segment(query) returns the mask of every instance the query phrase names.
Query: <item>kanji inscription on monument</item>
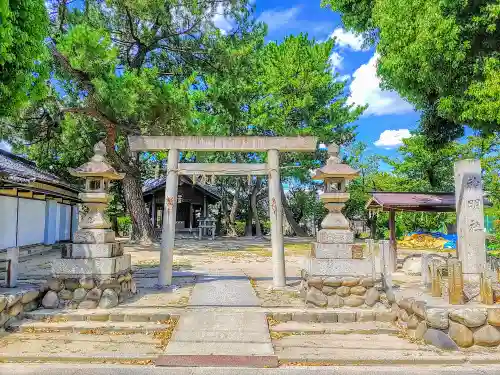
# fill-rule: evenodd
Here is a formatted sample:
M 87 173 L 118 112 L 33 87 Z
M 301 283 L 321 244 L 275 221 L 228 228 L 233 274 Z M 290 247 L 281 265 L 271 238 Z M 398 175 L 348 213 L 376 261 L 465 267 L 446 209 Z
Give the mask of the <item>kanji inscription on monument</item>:
M 483 200 L 483 194 L 481 178 L 481 166 L 479 160 L 462 160 L 455 163 L 455 188 L 457 219 L 458 247 L 458 256 L 462 264 L 464 276 L 464 281 L 471 281 L 478 278 L 480 273 L 484 270 L 486 263 L 485 238 L 484 225 Z

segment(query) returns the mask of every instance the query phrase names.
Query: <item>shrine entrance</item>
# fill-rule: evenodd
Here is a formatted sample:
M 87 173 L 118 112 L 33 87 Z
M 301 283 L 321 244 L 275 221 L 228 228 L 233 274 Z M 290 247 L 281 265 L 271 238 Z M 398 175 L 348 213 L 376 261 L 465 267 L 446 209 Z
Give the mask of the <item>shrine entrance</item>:
M 317 137 L 223 137 L 201 136 L 130 136 L 129 141 L 131 152 L 148 151 L 168 151 L 167 171 L 161 245 L 159 278 L 158 284 L 164 286 L 170 285 L 172 281 L 172 272 L 177 202 L 178 175 L 267 175 L 269 180 L 269 213 L 271 224 L 272 261 L 273 265 L 273 283 L 275 287 L 284 287 L 286 282 L 282 221 L 282 208 L 279 165 L 279 152 L 312 152 L 316 150 L 317 144 Z M 212 151 L 253 152 L 267 152 L 267 163 L 254 164 L 234 163 L 179 163 L 179 150 L 214 152 Z

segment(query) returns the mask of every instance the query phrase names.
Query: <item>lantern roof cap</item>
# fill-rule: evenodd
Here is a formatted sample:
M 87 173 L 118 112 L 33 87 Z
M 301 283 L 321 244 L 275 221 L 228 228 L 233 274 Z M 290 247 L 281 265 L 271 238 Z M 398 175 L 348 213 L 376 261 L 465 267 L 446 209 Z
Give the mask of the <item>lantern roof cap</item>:
M 333 143 L 329 145 L 328 150 L 329 157 L 326 163 L 326 165 L 316 170 L 316 172 L 312 179 L 319 180 L 324 180 L 328 178 L 332 178 L 339 177 L 347 179 L 353 179 L 359 175 L 359 172 L 355 170 L 347 164 L 343 164 L 340 158 L 338 157 L 339 153 L 339 146 Z
M 101 141 L 94 146 L 94 156 L 90 160 L 90 161 L 76 168 L 68 168 L 69 172 L 72 176 L 85 178 L 88 177 L 100 177 L 107 178 L 111 180 L 120 180 L 125 177 L 125 173 L 118 173 L 109 163 L 105 157 L 106 152 L 106 148 L 103 142 Z

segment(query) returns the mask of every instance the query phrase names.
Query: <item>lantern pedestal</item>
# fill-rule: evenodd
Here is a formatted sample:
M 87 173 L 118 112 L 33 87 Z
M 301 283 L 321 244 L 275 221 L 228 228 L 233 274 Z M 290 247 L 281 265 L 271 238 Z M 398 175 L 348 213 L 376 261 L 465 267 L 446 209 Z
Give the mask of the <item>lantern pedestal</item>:
M 59 259 L 55 260 L 52 265 L 52 271 L 54 279 L 47 282 L 47 294 L 52 294 L 43 300 L 51 301 L 50 307 L 69 308 L 110 308 L 114 307 L 136 292 L 136 286 L 131 274 L 131 259 L 130 254 L 123 254 L 123 244 L 115 241 L 115 234 L 107 218 L 105 211 L 111 198 L 108 193 L 109 181 L 122 179 L 124 175 L 118 173 L 109 165 L 104 157 L 105 149 L 104 144 L 100 143 L 94 147 L 95 154 L 89 162 L 78 168 L 69 170 L 72 175 L 86 179 L 85 191 L 79 194 L 79 198 L 83 201 L 88 210 L 79 224 L 79 228 L 74 235 L 73 243 L 65 246 Z M 57 307 L 53 300 L 58 301 Z

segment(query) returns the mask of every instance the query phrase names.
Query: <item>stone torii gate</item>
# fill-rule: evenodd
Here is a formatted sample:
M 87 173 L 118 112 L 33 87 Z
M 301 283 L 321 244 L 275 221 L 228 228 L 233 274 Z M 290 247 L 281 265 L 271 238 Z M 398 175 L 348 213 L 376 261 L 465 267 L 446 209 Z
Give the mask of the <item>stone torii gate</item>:
M 162 234 L 160 260 L 159 285 L 166 286 L 172 284 L 172 272 L 177 202 L 178 175 L 268 175 L 269 181 L 269 203 L 271 226 L 271 234 L 273 273 L 273 283 L 275 287 L 284 287 L 286 282 L 285 277 L 285 266 L 281 208 L 282 204 L 280 187 L 279 158 L 279 152 L 314 152 L 317 147 L 317 137 L 258 137 L 254 136 L 244 137 L 183 136 L 130 136 L 129 141 L 131 152 L 146 151 L 163 151 L 168 150 L 168 155 L 164 215 Z M 218 163 L 179 163 L 179 150 L 203 151 L 264 152 L 268 153 L 268 164 Z

